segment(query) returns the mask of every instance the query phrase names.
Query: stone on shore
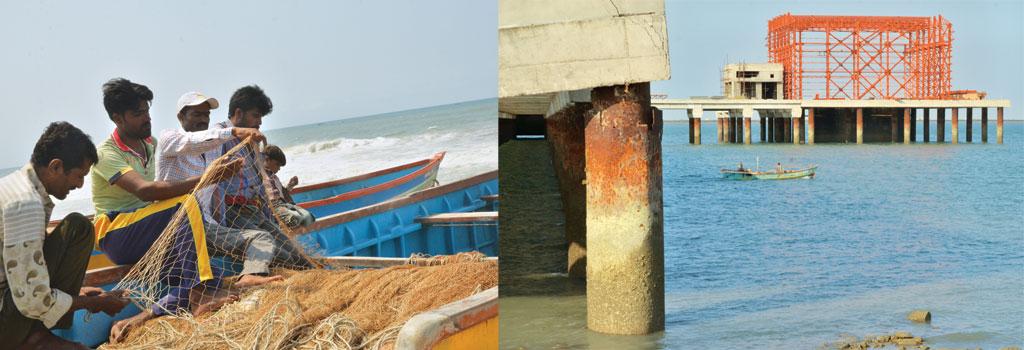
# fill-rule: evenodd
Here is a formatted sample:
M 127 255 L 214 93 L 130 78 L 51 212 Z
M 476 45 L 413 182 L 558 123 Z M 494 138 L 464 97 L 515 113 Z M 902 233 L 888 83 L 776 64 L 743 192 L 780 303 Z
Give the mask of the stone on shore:
M 914 310 L 908 314 L 907 319 L 913 322 L 922 323 L 930 323 L 931 319 L 931 315 L 929 311 L 925 310 Z

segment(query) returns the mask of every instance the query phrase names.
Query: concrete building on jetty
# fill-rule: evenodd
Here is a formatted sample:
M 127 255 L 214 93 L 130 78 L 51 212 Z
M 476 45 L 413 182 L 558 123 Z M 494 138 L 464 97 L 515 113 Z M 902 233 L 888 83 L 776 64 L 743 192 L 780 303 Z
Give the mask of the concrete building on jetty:
M 996 143 L 1003 143 L 1003 109 L 1010 107 L 1010 100 L 986 99 L 984 92 L 951 89 L 953 31 L 951 22 L 942 17 L 850 16 L 801 16 L 786 13 L 769 20 L 767 42 L 770 62 L 757 64 L 730 64 L 723 68 L 722 96 L 713 98 L 655 99 L 651 103 L 659 109 L 684 109 L 689 113 L 691 144 L 701 144 L 700 125 L 705 111 L 716 111 L 717 142 L 751 144 L 755 138 L 761 143 L 781 143 L 812 144 L 822 142 L 856 143 L 873 142 L 945 142 L 946 115 L 950 118 L 950 143 L 975 142 L 974 127 L 975 111 L 980 115 L 980 142 L 989 143 L 989 111 L 995 109 Z M 759 119 L 759 130 L 751 130 L 751 122 L 756 114 Z M 959 118 L 965 115 L 964 136 L 960 136 Z M 919 119 L 923 130 L 917 130 Z

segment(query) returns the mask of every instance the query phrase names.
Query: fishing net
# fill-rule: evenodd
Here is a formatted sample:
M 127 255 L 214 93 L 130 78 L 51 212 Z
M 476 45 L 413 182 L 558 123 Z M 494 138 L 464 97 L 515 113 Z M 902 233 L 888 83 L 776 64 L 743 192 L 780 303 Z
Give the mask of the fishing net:
M 403 324 L 414 315 L 467 297 L 498 285 L 498 268 L 496 260 L 485 260 L 484 255 L 474 252 L 440 257 L 411 257 L 407 264 L 379 269 L 352 269 L 341 267 L 300 271 L 283 271 L 289 277 L 282 282 L 268 284 L 243 292 L 239 301 L 227 305 L 216 312 L 193 317 L 187 314 L 153 319 L 131 333 L 123 343 L 103 345 L 100 349 L 142 349 L 161 348 L 184 349 L 392 349 Z
M 267 195 L 270 185 L 264 166 L 263 157 L 255 143 L 248 140 L 221 145 L 223 153 L 204 170 L 184 167 L 160 170 L 172 173 L 161 178 L 175 180 L 187 178 L 189 174 L 202 173 L 201 179 L 193 192 L 169 201 L 168 207 L 174 210 L 169 222 L 145 254 L 130 270 L 115 288 L 126 290 L 132 301 L 142 308 L 152 310 L 158 314 L 184 315 L 195 311 L 201 306 L 224 297 L 232 292 L 232 281 L 246 269 L 258 270 L 262 273 L 245 273 L 266 278 L 272 267 L 299 270 L 318 267 L 293 238 L 293 233 L 271 209 Z M 223 164 L 241 162 L 240 170 L 232 177 L 218 174 Z

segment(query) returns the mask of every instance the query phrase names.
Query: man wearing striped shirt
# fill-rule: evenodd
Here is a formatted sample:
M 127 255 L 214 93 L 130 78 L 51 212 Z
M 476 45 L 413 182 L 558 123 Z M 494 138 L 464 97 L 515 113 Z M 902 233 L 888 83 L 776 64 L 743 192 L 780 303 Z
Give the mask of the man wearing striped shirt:
M 64 199 L 70 191 L 81 187 L 90 168 L 97 160 L 96 148 L 86 135 L 69 123 L 57 122 L 49 125 L 36 144 L 29 164 L 0 179 L 0 257 L 3 265 L 0 274 L 0 347 L 55 349 L 88 349 L 85 346 L 62 339 L 52 334 L 48 328 L 70 328 L 74 310 L 83 309 L 115 315 L 129 302 L 118 291 L 106 292 L 94 287 L 82 287 L 85 272 L 93 246 L 93 228 L 89 220 L 79 213 L 68 214 L 50 235 L 46 235 L 45 228 L 52 212 L 53 203 L 48 196 Z

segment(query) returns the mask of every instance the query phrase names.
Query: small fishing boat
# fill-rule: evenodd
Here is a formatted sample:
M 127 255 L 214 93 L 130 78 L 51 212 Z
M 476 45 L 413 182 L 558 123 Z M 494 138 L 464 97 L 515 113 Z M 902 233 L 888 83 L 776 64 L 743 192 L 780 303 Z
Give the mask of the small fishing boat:
M 817 166 L 811 164 L 809 167 L 801 169 L 778 169 L 770 171 L 761 171 L 758 169 L 721 169 L 724 179 L 737 180 L 782 180 L 806 178 L 814 178 Z
M 294 201 L 318 218 L 355 209 L 382 202 L 389 199 L 403 196 L 435 185 L 439 166 L 446 153 L 441 151 L 430 158 L 357 176 L 294 188 L 290 193 Z
M 475 250 L 493 258 L 498 254 L 498 195 L 498 170 L 451 183 L 423 190 L 369 206 L 320 218 L 316 223 L 296 232 L 296 240 L 312 255 L 361 267 L 385 267 L 405 262 L 413 254 L 448 255 Z M 497 341 L 497 292 L 495 288 L 432 311 L 446 316 L 431 314 L 414 323 L 410 319 L 406 336 L 400 336 L 399 343 L 431 344 L 435 346 L 461 344 L 451 348 L 470 348 L 479 341 Z M 131 303 L 117 315 L 89 314 L 84 310 L 76 311 L 72 329 L 54 331 L 60 336 L 94 347 L 105 341 L 114 322 L 137 314 L 140 310 Z M 87 272 L 85 285 L 102 287 L 109 290 L 128 272 L 129 266 L 108 266 Z M 225 271 L 236 273 L 241 270 L 241 263 L 214 256 L 211 261 Z

